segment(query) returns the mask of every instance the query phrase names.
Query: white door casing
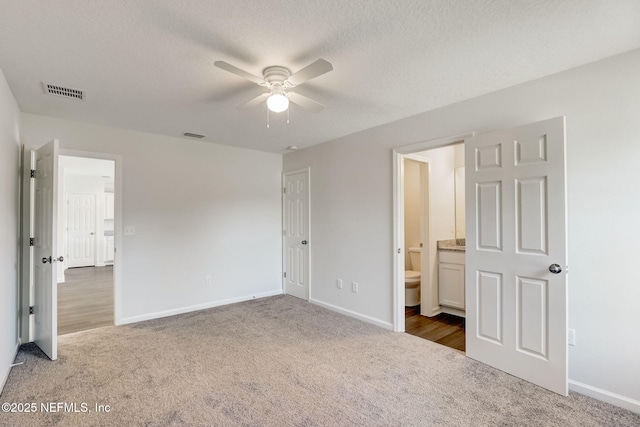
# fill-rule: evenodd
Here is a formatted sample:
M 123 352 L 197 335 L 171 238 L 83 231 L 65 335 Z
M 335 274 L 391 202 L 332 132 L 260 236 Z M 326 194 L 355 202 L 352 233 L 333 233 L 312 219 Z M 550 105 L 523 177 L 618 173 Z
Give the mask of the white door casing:
M 67 262 L 67 267 L 79 267 L 92 266 L 96 265 L 95 253 L 96 241 L 96 194 L 74 193 L 68 193 L 67 198 L 68 207 L 67 216 L 68 249 Z
M 487 133 L 465 140 L 467 206 L 466 211 L 466 295 L 467 303 L 466 354 L 470 357 L 560 394 L 567 395 L 567 280 L 565 160 L 565 131 L 564 116 L 504 131 Z M 558 264 L 563 270 L 556 274 L 549 271 L 552 264 Z
M 56 266 L 57 256 L 56 251 L 57 221 L 58 140 L 54 140 L 35 151 L 35 214 L 33 267 L 34 281 L 34 341 L 51 360 L 57 360 L 57 281 Z
M 309 189 L 309 170 L 284 173 L 284 195 L 283 199 L 284 211 L 283 226 L 284 244 L 284 293 L 309 301 L 309 222 L 310 218 L 309 205 L 310 196 Z

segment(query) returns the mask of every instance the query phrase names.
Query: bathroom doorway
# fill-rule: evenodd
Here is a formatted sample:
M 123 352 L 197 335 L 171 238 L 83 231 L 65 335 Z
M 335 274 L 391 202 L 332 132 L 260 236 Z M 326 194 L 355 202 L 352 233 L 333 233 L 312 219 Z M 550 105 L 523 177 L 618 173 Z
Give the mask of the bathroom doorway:
M 465 263 L 464 148 L 461 139 L 438 147 L 411 152 L 402 156 L 403 182 L 403 227 L 404 293 L 404 332 L 465 352 L 465 326 L 464 275 Z M 421 277 L 416 286 L 415 276 Z

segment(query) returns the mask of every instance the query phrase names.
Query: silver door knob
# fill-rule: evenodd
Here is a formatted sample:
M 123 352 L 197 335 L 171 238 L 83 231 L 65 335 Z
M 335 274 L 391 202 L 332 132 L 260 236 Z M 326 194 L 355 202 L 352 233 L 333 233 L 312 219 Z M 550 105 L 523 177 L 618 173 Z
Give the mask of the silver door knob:
M 549 266 L 549 271 L 554 274 L 559 274 L 562 270 L 562 268 L 557 264 L 553 264 Z
M 95 233 L 94 232 L 90 232 L 90 235 L 94 235 Z
M 301 244 L 306 245 L 307 244 L 307 240 L 303 240 L 301 243 Z
M 59 256 L 57 259 L 58 262 L 62 262 L 64 261 L 64 257 L 63 256 Z
M 52 257 L 43 257 L 41 262 L 46 264 L 47 262 L 51 263 L 52 261 Z

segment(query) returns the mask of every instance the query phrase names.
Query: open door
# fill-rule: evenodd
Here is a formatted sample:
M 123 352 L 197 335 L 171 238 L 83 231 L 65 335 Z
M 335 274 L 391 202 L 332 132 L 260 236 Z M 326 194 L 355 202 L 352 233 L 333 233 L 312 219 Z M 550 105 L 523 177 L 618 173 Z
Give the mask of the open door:
M 57 215 L 58 141 L 54 140 L 35 151 L 35 214 L 33 272 L 34 276 L 34 341 L 51 360 L 57 360 L 57 286 L 56 261 L 63 261 L 61 256 L 59 260 L 56 253 Z
M 565 396 L 568 392 L 567 367 L 566 189 L 565 184 L 565 131 L 564 116 L 508 130 L 488 133 L 465 140 L 467 216 L 466 277 L 467 319 L 466 354 L 472 358 Z

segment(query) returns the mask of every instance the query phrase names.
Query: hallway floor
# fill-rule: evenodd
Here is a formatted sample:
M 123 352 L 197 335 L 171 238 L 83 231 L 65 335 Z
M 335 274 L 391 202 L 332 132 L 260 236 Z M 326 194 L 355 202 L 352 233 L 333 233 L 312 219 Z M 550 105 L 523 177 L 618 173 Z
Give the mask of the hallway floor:
M 65 271 L 65 283 L 58 283 L 58 335 L 61 335 L 106 326 L 114 325 L 113 266 L 93 267 L 70 268 Z
M 412 335 L 420 337 L 463 352 L 465 351 L 465 318 L 443 313 L 433 317 L 428 317 L 420 315 L 420 306 L 414 307 L 405 307 L 405 332 Z

